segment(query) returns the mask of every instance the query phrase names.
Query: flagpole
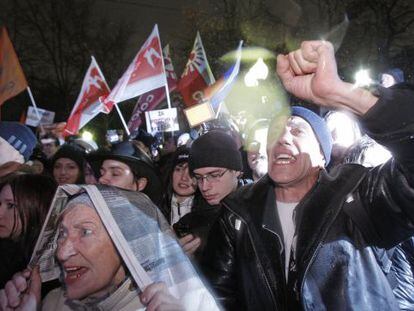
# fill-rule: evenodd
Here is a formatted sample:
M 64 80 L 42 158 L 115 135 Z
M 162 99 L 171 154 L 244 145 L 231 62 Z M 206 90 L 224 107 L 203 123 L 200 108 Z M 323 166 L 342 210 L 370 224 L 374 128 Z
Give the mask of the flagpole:
M 27 90 L 32 104 L 34 108 L 36 115 L 39 121 L 39 126 L 42 134 L 45 133 L 44 129 L 41 123 L 41 117 L 36 104 L 30 88 L 31 87 L 27 86 Z
M 130 132 L 123 116 L 117 103 L 113 104 L 115 105 L 117 111 L 123 125 L 128 136 L 128 137 L 130 136 Z M 102 72 L 93 55 L 91 57 L 92 61 L 96 66 L 97 69 L 99 73 L 103 78 L 103 82 L 109 90 L 111 90 L 110 89 Z
M 119 108 L 117 103 L 114 104 L 118 113 L 122 123 L 124 127 L 128 137 L 130 136 L 130 132 L 123 116 Z
M 162 64 L 165 80 L 165 88 L 167 101 L 168 107 L 168 109 L 171 109 L 171 104 L 169 92 L 168 82 L 165 69 L 164 59 L 163 50 L 161 46 L 161 42 L 160 35 L 159 37 L 159 47 L 161 51 L 161 56 Z M 159 34 L 158 29 L 158 25 L 156 24 L 158 35 L 159 35 Z
M 169 91 L 168 82 L 166 82 L 165 86 L 166 96 L 167 100 L 168 108 L 171 109 L 171 105 Z M 165 71 L 164 72 L 165 74 Z

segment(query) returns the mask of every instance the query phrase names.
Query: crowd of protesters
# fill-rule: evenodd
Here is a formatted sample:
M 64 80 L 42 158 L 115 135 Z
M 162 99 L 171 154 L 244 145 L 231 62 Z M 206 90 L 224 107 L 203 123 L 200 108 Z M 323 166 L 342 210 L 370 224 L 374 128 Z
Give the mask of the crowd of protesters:
M 160 159 L 154 157 L 147 142 L 138 138 L 114 143 L 100 148 L 94 143 L 78 138 L 62 142 L 51 134 L 37 138 L 29 128 L 16 122 L 0 121 L 0 289 L 0 310 L 24 309 L 29 310 L 72 310 L 94 308 L 102 310 L 135 310 L 145 306 L 150 310 L 171 310 L 192 309 L 170 293 L 163 283 L 154 283 L 141 292 L 132 287 L 128 272 L 96 212 L 92 204 L 87 197 L 78 197 L 68 203 L 68 211 L 61 216 L 59 226 L 67 231 L 58 241 L 57 257 L 64 271 L 63 284 L 41 284 L 37 269 L 25 270 L 57 187 L 66 184 L 103 184 L 138 193 L 149 198 L 154 209 L 159 209 L 173 230 L 183 250 L 190 258 L 221 309 L 228 310 L 414 310 L 414 208 L 413 152 L 414 148 L 414 89 L 404 82 L 403 73 L 398 69 L 388 70 L 381 78 L 383 84 L 374 91 L 356 87 L 339 79 L 332 45 L 323 41 L 303 42 L 300 49 L 278 57 L 277 72 L 286 91 L 305 102 L 314 104 L 314 110 L 297 105 L 291 106 L 291 115 L 271 120 L 257 120 L 243 136 L 229 128 L 212 128 L 193 139 L 186 132 L 185 141 L 174 139 L 175 147 Z M 343 128 L 332 129 L 318 112 L 320 108 L 337 110 L 351 115 L 357 130 L 349 146 L 340 145 L 337 138 Z M 87 220 L 98 232 L 93 243 L 70 240 L 82 220 Z M 80 277 L 82 263 L 94 261 L 95 273 L 92 281 Z M 378 161 L 368 162 L 368 152 Z

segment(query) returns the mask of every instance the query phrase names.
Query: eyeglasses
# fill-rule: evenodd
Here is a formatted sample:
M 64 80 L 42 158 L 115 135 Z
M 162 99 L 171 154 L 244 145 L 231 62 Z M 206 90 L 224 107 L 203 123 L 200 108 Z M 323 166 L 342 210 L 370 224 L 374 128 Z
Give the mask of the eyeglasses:
M 212 183 L 218 182 L 223 175 L 228 171 L 230 170 L 226 169 L 224 171 L 220 172 L 216 172 L 210 173 L 203 175 L 199 175 L 195 174 L 194 176 L 197 182 L 197 183 L 201 184 L 202 183 L 204 179 L 208 182 L 214 182 Z

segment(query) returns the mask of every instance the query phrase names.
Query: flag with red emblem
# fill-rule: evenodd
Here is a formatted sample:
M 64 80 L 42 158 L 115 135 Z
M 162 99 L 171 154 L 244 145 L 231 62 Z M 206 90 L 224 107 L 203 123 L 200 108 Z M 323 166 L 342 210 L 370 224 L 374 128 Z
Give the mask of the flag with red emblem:
M 157 25 L 155 25 L 151 34 L 146 41 L 137 54 L 134 59 L 108 96 L 101 99 L 107 108 L 111 110 L 114 104 L 130 99 L 152 90 L 165 86 L 167 82 L 162 57 L 162 53 L 159 34 Z
M 178 88 L 183 97 L 183 99 L 187 107 L 189 107 L 202 101 L 204 97 L 203 94 L 203 90 L 209 85 L 213 84 L 215 80 L 211 71 L 201 39 L 200 35 L 197 31 L 197 35 L 189 58 L 179 82 Z
M 98 114 L 101 112 L 107 113 L 111 112 L 98 100 L 102 96 L 106 96 L 111 92 L 100 69 L 94 57 L 92 57 L 91 63 L 84 78 L 80 93 L 69 117 L 67 121 L 67 124 L 63 133 L 64 136 L 73 135 L 77 134 L 82 127 Z
M 142 122 L 141 116 L 145 111 L 149 111 L 155 109 L 166 97 L 166 88 L 162 87 L 146 93 L 141 96 L 138 100 L 134 109 L 131 117 L 128 123 L 128 127 L 131 133 L 133 133 L 137 131 Z M 166 45 L 163 50 L 164 63 L 165 69 L 165 73 L 167 77 L 168 86 L 169 92 L 176 90 L 177 86 L 177 77 L 175 73 L 174 68 L 170 57 L 169 46 L 170 45 Z

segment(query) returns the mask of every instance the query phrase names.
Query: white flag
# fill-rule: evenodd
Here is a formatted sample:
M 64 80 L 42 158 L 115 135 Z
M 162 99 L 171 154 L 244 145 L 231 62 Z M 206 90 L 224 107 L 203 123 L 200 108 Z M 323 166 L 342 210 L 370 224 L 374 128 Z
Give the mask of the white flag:
M 79 130 L 98 114 L 101 112 L 107 113 L 110 111 L 98 100 L 102 96 L 106 96 L 109 94 L 110 90 L 100 69 L 94 57 L 92 57 L 91 63 L 84 78 L 81 90 L 78 96 L 77 100 L 67 121 L 67 124 L 63 133 L 64 136 L 73 135 L 77 134 Z
M 110 109 L 112 109 L 113 105 L 131 98 L 135 97 L 152 90 L 163 86 L 167 84 L 163 61 L 162 52 L 158 30 L 158 26 L 155 24 L 153 31 L 123 75 L 118 81 L 115 87 L 107 97 L 102 99 L 105 105 Z

